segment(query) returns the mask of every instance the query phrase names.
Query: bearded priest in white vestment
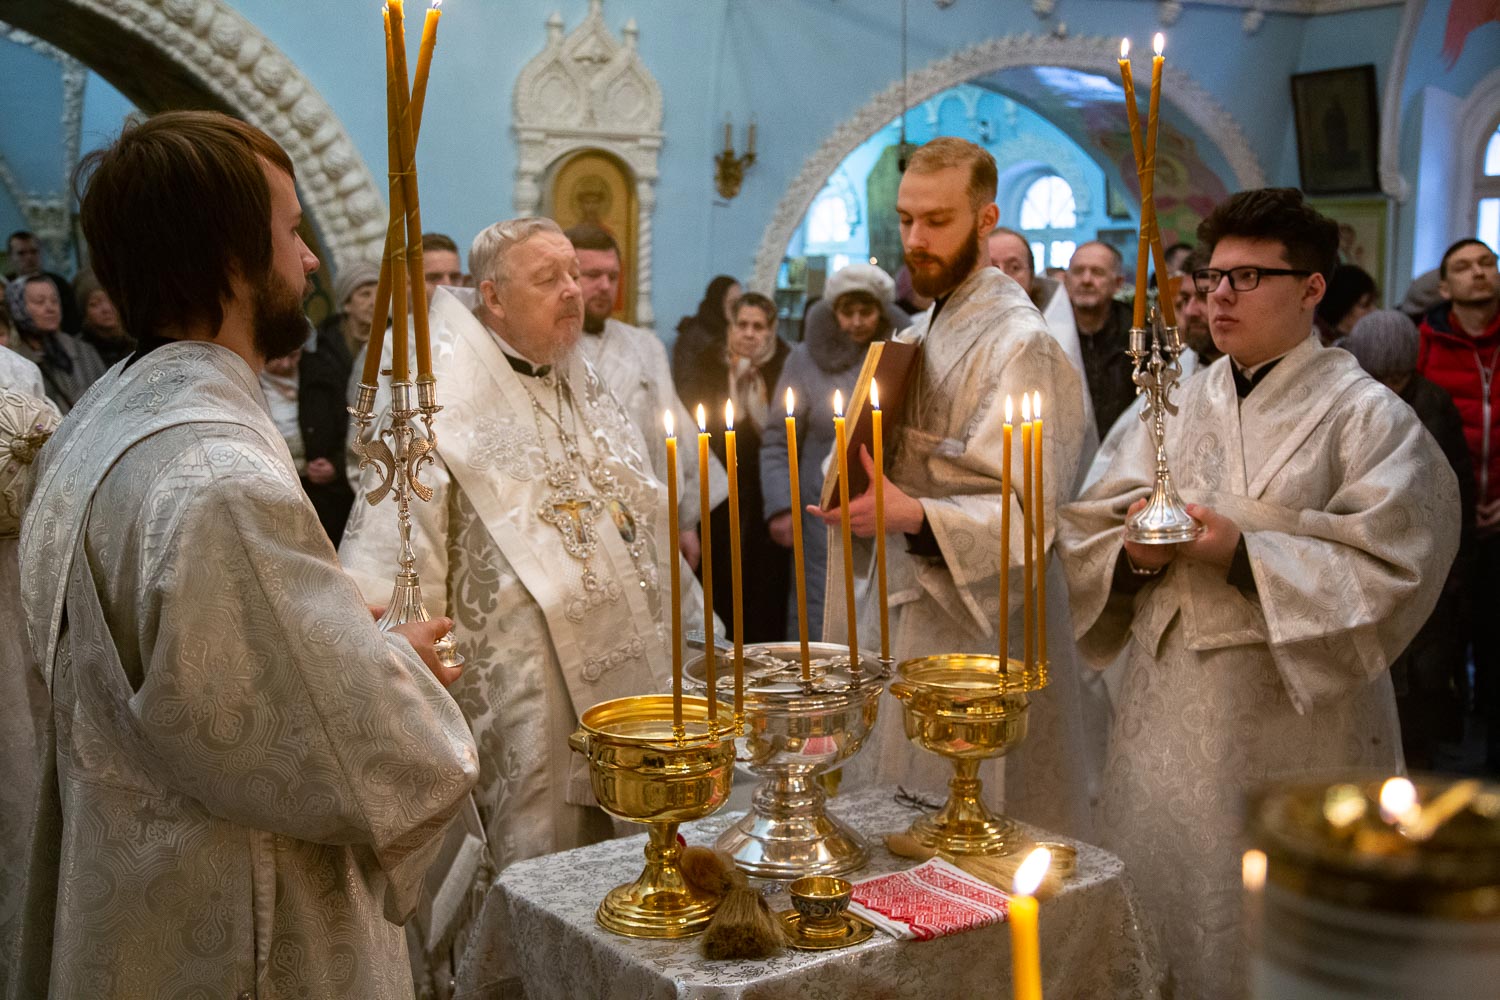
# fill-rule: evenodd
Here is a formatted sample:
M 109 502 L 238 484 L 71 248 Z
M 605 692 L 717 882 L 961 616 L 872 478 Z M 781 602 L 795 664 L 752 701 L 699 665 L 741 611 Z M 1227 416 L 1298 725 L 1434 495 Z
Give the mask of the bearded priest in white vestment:
M 1040 391 L 1045 407 L 1044 503 L 1050 539 L 1057 505 L 1068 496 L 1083 439 L 1082 393 L 1076 372 L 1023 289 L 984 261 L 981 237 L 995 226 L 995 164 L 989 153 L 965 140 L 945 138 L 928 143 L 913 154 L 896 200 L 906 257 L 915 288 L 936 299 L 933 309 L 895 339 L 921 345 L 921 360 L 907 387 L 902 419 L 891 434 L 885 491 L 892 657 L 896 660 L 943 653 L 997 653 L 1001 504 L 1012 502 L 1010 635 L 1020 648 L 1022 591 L 1021 450 L 1016 430 L 1011 501 L 1000 497 L 1004 397 Z M 1030 698 L 1028 737 L 1018 748 L 980 768 L 988 799 L 1004 803 L 1004 813 L 1085 840 L 1091 835 L 1089 759 L 1062 574 L 1054 568 L 1047 585 L 1051 683 Z M 904 735 L 899 701 L 886 698 L 869 745 L 845 768 L 851 781 L 897 782 L 941 801 L 953 772 L 950 761 L 914 746 Z M 873 495 L 868 491 L 850 504 L 862 598 L 856 612 L 863 646 L 878 650 L 879 620 L 873 569 Z M 837 505 L 820 515 L 831 526 L 823 639 L 847 643 L 847 619 Z
M 1099 667 L 1129 648 L 1111 739 L 1100 820 L 1103 843 L 1122 857 L 1166 952 L 1177 997 L 1232 997 L 1244 991 L 1240 861 L 1247 793 L 1266 782 L 1359 768 L 1394 774 L 1403 766 L 1389 663 L 1408 645 L 1435 605 L 1458 545 L 1460 518 L 1457 482 L 1441 451 L 1411 409 L 1341 350 L 1324 348 L 1313 334 L 1313 313 L 1337 258 L 1338 226 L 1310 209 L 1293 188 L 1239 193 L 1215 210 L 1198 230 L 1212 260 L 1191 279 L 1207 294 L 1212 339 L 1227 354 L 1178 390 L 1179 414 L 1167 419 L 1166 451 L 1175 484 L 1206 532 L 1182 545 L 1144 545 L 1123 541 L 1123 519 L 1144 504 L 1155 475 L 1155 451 L 1144 423 L 1130 429 L 1106 475 L 1063 513 L 1058 545 L 1071 587 L 1080 648 Z
M 697 423 L 677 395 L 663 343 L 652 331 L 627 324 L 611 317 L 620 287 L 623 260 L 617 243 L 605 229 L 592 223 L 582 223 L 565 231 L 579 258 L 579 281 L 583 302 L 583 335 L 579 343 L 580 351 L 622 406 L 632 425 L 643 435 L 653 476 L 664 483 L 667 471 L 663 416 L 670 409 L 680 433 L 688 434 Z M 700 503 L 688 502 L 678 505 L 682 552 L 695 567 L 702 550 L 699 534 Z M 697 449 L 689 447 L 678 450 L 678 468 L 680 496 L 696 497 L 699 479 Z M 710 509 L 728 498 L 728 473 L 713 452 L 709 454 Z
M 52 702 L 33 854 L 18 861 L 29 880 L 18 964 L 7 947 L 4 990 L 9 997 L 103 1000 L 167 997 L 412 997 L 403 928 L 450 819 L 476 780 L 476 749 L 457 706 L 439 684 L 432 643 L 448 626 L 439 619 L 383 635 L 335 557 L 269 413 L 255 373 L 268 357 L 285 356 L 306 338 L 302 290 L 317 261 L 298 236 L 300 213 L 290 160 L 266 134 L 217 112 L 175 112 L 132 125 L 98 158 L 80 209 L 97 274 L 141 344 L 136 356 L 115 366 L 80 399 L 41 454 L 21 539 L 22 603 Z
M 480 745 L 480 779 L 475 795 L 494 867 L 608 838 L 614 828 L 591 794 L 586 762 L 566 742 L 583 711 L 602 700 L 664 691 L 670 685 L 669 571 L 676 535 L 667 524 L 666 488 L 652 476 L 642 440 L 602 381 L 576 349 L 582 316 L 575 251 L 550 219 L 519 219 L 493 225 L 477 236 L 469 259 L 477 290 L 439 289 L 430 310 L 434 359 L 444 408 L 436 419 L 437 461 L 421 475 L 436 491 L 432 501 L 412 504 L 417 564 L 429 610 L 452 617 L 466 671 L 452 689 Z M 373 508 L 358 502 L 339 554 L 371 603 L 387 600 L 397 557 L 397 528 L 390 503 Z M 702 622 L 701 590 L 684 586 L 684 627 Z

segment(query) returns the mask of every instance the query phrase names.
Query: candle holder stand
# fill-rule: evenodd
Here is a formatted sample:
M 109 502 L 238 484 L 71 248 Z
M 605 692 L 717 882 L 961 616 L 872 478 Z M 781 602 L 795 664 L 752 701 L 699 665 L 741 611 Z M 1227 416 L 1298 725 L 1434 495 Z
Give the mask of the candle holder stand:
M 781 881 L 816 875 L 838 875 L 862 868 L 869 859 L 869 847 L 858 833 L 825 811 L 827 795 L 817 778 L 848 761 L 863 745 L 874 724 L 887 670 L 873 671 L 867 665 L 881 661 L 867 652 L 859 655 L 865 669 L 851 669 L 847 646 L 811 642 L 812 679 L 802 681 L 799 642 L 758 644 L 745 647 L 744 729 L 737 743 L 737 759 L 762 779 L 753 792 L 751 810 L 722 834 L 715 846 L 733 857 L 737 865 L 752 876 Z M 686 663 L 683 675 L 699 687 L 704 686 L 704 656 Z
M 578 730 L 569 737 L 569 746 L 588 760 L 593 793 L 600 807 L 616 818 L 650 826 L 645 868 L 636 880 L 610 890 L 596 909 L 596 922 L 611 932 L 634 938 L 675 939 L 701 932 L 716 911 L 720 899 L 690 886 L 679 866 L 682 850 L 676 836 L 679 824 L 709 816 L 727 801 L 733 779 L 734 733 L 708 722 L 706 698 L 683 698 L 683 735 L 673 735 L 673 699 L 669 694 L 621 698 L 597 704 L 583 713 Z M 720 704 L 718 711 L 722 717 L 729 708 Z
M 381 479 L 366 495 L 366 501 L 374 507 L 392 493 L 396 504 L 399 537 L 398 564 L 392 594 L 377 627 L 389 632 L 394 626 L 432 618 L 423 601 L 411 535 L 412 530 L 410 506 L 413 495 L 425 502 L 432 498 L 433 490 L 418 479 L 423 466 L 432 462 L 437 440 L 432 420 L 442 408 L 435 402 L 435 381 L 430 379 L 416 383 L 406 380 L 391 383 L 391 424 L 368 436 L 373 417 L 376 386 L 360 383 L 356 403 L 348 409 L 357 426 L 353 449 L 360 459 L 360 469 L 374 465 Z M 450 631 L 433 644 L 440 663 L 447 668 L 458 668 L 465 662 Z M 421 431 L 415 423 L 418 417 L 423 421 Z M 414 388 L 418 402 L 413 406 Z
M 1205 527 L 1190 516 L 1172 482 L 1165 449 L 1167 414 L 1176 415 L 1179 407 L 1171 400 L 1171 393 L 1182 374 L 1180 358 L 1183 347 L 1179 329 L 1174 326 L 1164 326 L 1154 305 L 1145 328 L 1131 328 L 1127 352 L 1134 365 L 1133 382 L 1147 397 L 1140 418 L 1147 422 L 1156 448 L 1156 469 L 1154 485 L 1146 506 L 1126 519 L 1125 539 L 1139 544 L 1174 544 L 1193 540 L 1203 533 Z
M 1010 659 L 1003 673 L 997 655 L 946 654 L 907 660 L 899 665 L 900 678 L 890 685 L 890 692 L 902 703 L 905 734 L 917 746 L 950 759 L 955 769 L 947 801 L 936 815 L 917 818 L 908 832 L 926 846 L 951 854 L 995 856 L 1010 853 L 1026 842 L 1013 821 L 992 812 L 982 800 L 982 782 L 977 773 L 982 760 L 1003 756 L 1026 738 L 1030 692 L 1046 687 L 1046 664 L 1028 672 L 1020 660 Z

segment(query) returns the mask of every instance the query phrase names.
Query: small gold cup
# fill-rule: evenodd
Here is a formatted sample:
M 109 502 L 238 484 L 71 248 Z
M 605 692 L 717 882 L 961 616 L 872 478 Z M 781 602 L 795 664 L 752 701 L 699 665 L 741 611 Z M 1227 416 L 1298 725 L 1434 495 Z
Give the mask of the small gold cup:
M 793 881 L 788 888 L 793 908 L 799 916 L 799 930 L 807 938 L 831 938 L 846 935 L 846 912 L 852 896 L 852 883 L 840 878 L 827 876 L 808 876 Z

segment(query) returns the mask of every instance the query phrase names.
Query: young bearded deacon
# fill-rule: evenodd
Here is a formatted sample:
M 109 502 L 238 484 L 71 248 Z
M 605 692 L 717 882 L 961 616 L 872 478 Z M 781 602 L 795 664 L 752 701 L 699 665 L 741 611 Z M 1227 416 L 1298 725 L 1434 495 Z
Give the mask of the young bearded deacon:
M 936 302 L 894 339 L 919 346 L 919 359 L 908 382 L 901 418 L 887 435 L 885 506 L 889 575 L 891 654 L 896 659 L 962 652 L 995 654 L 998 640 L 1000 532 L 1004 507 L 1011 505 L 1010 626 L 1014 656 L 1022 654 L 1022 540 L 1020 431 L 1016 430 L 1011 495 L 1003 494 L 1001 466 L 1005 397 L 1012 396 L 1018 426 L 1022 393 L 1041 392 L 1046 422 L 1044 469 L 1048 536 L 1053 532 L 1055 507 L 1069 495 L 1084 436 L 1083 390 L 1077 373 L 1022 287 L 988 262 L 984 241 L 996 224 L 996 166 L 989 152 L 967 140 L 945 137 L 928 142 L 913 155 L 900 184 L 896 205 L 907 268 L 915 289 Z M 1089 838 L 1090 767 L 1061 573 L 1056 571 L 1047 589 L 1051 686 L 1031 701 L 1027 741 L 1002 760 L 988 762 L 982 771 L 987 795 L 1010 815 L 1077 837 Z M 942 795 L 953 772 L 949 763 L 906 740 L 899 710 L 882 711 L 872 743 L 850 766 L 851 779 L 874 772 L 877 780 Z M 855 556 L 867 583 L 857 617 L 866 647 L 878 647 L 879 617 L 873 576 L 873 494 L 868 491 L 850 502 Z M 830 641 L 848 642 L 837 505 L 820 515 L 831 526 L 823 636 Z
M 1099 821 L 1104 843 L 1124 859 L 1166 951 L 1177 997 L 1235 997 L 1243 988 L 1239 864 L 1246 794 L 1264 782 L 1357 767 L 1392 773 L 1403 764 L 1389 665 L 1422 626 L 1439 595 L 1459 539 L 1458 485 L 1442 453 L 1412 410 L 1341 350 L 1322 347 L 1313 330 L 1313 314 L 1336 260 L 1339 229 L 1289 188 L 1241 192 L 1214 210 L 1197 231 L 1212 257 L 1191 279 L 1208 298 L 1210 330 L 1224 356 L 1176 391 L 1181 413 L 1167 420 L 1166 451 L 1175 483 L 1205 531 L 1195 542 L 1151 546 L 1124 540 L 1123 522 L 1151 493 L 1156 455 L 1145 423 L 1135 425 L 1103 477 L 1064 512 L 1058 534 L 1081 651 L 1098 666 L 1130 648 L 1113 725 Z
M 36 462 L 36 488 L 21 538 L 22 604 L 52 703 L 42 798 L 30 858 L 10 859 L 28 878 L 26 905 L 7 914 L 3 991 L 10 997 L 109 1000 L 149 997 L 412 997 L 403 929 L 445 828 L 477 777 L 476 748 L 431 645 L 450 625 L 444 619 L 381 633 L 322 530 L 259 388 L 258 370 L 307 339 L 301 304 L 317 260 L 302 241 L 292 162 L 279 146 L 261 131 L 219 113 L 176 111 L 131 126 L 95 158 L 80 213 L 98 276 L 141 345 L 80 398 Z

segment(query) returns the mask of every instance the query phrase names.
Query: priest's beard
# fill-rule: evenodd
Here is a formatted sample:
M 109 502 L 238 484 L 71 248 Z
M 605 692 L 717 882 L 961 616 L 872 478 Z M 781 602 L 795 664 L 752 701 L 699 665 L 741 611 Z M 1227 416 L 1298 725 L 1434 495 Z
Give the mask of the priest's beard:
M 951 258 L 946 259 L 919 250 L 905 252 L 905 258 L 914 290 L 925 297 L 939 298 L 949 293 L 973 271 L 978 261 L 979 249 L 979 234 L 976 219 L 970 233 Z M 936 271 L 922 269 L 937 264 Z
M 252 308 L 252 341 L 254 348 L 262 358 L 271 359 L 283 357 L 304 344 L 308 340 L 309 323 L 302 309 L 302 296 L 299 290 L 280 280 L 273 270 L 268 270 L 267 275 L 255 291 Z

